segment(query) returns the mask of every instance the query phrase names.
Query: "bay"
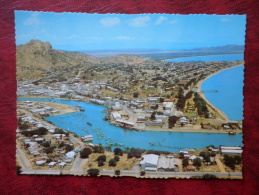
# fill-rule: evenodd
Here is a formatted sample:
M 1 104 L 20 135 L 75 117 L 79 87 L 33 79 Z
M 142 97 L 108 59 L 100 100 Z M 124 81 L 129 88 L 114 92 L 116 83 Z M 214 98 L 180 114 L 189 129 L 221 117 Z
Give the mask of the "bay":
M 211 90 L 217 90 L 217 93 L 204 93 L 205 97 L 215 106 L 226 114 L 230 120 L 234 120 L 241 121 L 243 120 L 243 89 L 244 83 L 243 85 L 244 75 L 244 66 L 235 67 L 228 69 L 224 70 L 206 79 L 202 82 L 201 87 L 202 91 Z

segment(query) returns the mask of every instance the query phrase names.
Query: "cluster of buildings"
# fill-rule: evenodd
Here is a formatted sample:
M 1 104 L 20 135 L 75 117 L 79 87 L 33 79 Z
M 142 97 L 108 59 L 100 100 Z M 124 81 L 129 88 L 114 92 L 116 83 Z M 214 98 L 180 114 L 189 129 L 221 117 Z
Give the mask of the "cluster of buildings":
M 21 123 L 25 123 L 29 126 L 24 130 L 17 129 L 17 134 L 19 143 L 24 149 L 27 154 L 28 152 L 28 157 L 32 159 L 36 166 L 43 166 L 47 165 L 50 169 L 57 165 L 61 168 L 64 168 L 67 164 L 67 163 L 71 164 L 74 160 L 77 154 L 81 149 L 80 144 L 74 143 L 70 140 L 68 135 L 63 133 L 57 133 L 55 128 L 51 125 L 32 115 L 26 114 L 18 110 L 18 116 Z M 40 132 L 29 136 L 25 136 L 22 131 L 32 132 L 42 127 L 48 130 L 43 136 Z M 46 147 L 45 146 L 46 143 L 49 143 L 48 149 L 52 144 L 56 145 L 52 153 L 48 153 L 45 151 Z M 73 151 L 66 152 L 65 147 L 67 144 L 73 147 Z M 63 147 L 56 147 L 63 141 Z M 48 158 L 54 161 L 49 162 Z
M 142 156 L 142 160 L 140 162 L 141 169 L 147 171 L 157 171 L 161 172 L 170 171 L 177 171 L 178 169 L 178 165 L 179 164 L 175 163 L 175 160 L 173 156 L 161 156 L 154 154 L 147 154 Z

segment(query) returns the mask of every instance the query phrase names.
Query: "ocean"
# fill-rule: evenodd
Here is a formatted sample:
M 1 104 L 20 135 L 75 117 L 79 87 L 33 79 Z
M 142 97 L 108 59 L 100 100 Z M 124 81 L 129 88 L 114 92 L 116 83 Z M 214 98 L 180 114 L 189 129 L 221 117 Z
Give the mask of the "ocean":
M 216 107 L 222 111 L 227 115 L 230 120 L 243 121 L 243 89 L 244 83 L 243 85 L 244 75 L 244 66 L 239 66 L 228 69 L 222 71 L 205 80 L 201 85 L 202 91 L 209 90 L 217 90 L 217 93 L 204 93 L 205 97 Z
M 168 60 L 166 61 L 171 62 L 181 62 L 198 61 L 228 61 L 243 60 L 244 58 L 244 54 L 229 54 L 227 55 L 220 55 L 204 56 L 189 57 L 183 58 L 176 58 Z

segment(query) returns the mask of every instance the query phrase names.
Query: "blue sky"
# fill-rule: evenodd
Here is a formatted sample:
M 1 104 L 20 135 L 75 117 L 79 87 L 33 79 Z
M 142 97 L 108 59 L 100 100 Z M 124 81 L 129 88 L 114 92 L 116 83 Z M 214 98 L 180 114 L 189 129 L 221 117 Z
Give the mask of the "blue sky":
M 181 15 L 159 14 L 136 14 L 132 15 L 120 14 L 96 14 L 74 13 L 61 13 L 43 12 L 21 11 L 15 11 L 16 45 L 28 43 L 31 39 L 45 41 L 49 41 L 52 45 L 54 49 L 58 49 L 70 51 L 89 50 L 106 50 L 129 49 L 150 49 L 169 50 L 190 49 L 202 47 L 220 46 L 232 44 L 244 45 L 245 39 L 245 31 L 246 19 L 245 15 Z

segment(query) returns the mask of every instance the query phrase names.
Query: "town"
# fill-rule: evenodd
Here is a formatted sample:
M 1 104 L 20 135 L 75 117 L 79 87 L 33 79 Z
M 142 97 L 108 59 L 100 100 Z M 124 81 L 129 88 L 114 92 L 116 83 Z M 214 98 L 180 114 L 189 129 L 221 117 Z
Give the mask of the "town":
M 112 151 L 105 146 L 91 143 L 96 138 L 91 135 L 86 135 L 80 138 L 76 134 L 60 128 L 43 119 L 47 116 L 69 113 L 79 114 L 83 110 L 78 106 L 69 106 L 56 103 L 55 99 L 64 99 L 89 102 L 106 106 L 108 115 L 102 118 L 113 125 L 136 131 L 161 131 L 223 133 L 233 136 L 242 133 L 242 121 L 230 121 L 222 112 L 205 100 L 204 93 L 218 93 L 213 89 L 202 91 L 200 85 L 205 78 L 224 69 L 242 65 L 244 61 L 222 62 L 177 62 L 157 61 L 146 59 L 138 63 L 127 62 L 123 63 L 117 63 L 110 61 L 100 65 L 92 64 L 69 67 L 63 66 L 54 67 L 46 70 L 38 68 L 17 66 L 18 80 L 17 96 L 28 98 L 46 98 L 54 100 L 50 102 L 24 101 L 18 101 L 17 110 L 18 123 L 17 136 L 17 151 L 18 167 L 22 167 L 19 173 L 24 174 L 64 174 L 98 176 L 98 175 L 148 177 L 163 178 L 173 177 L 178 178 L 242 178 L 242 147 L 222 146 L 218 148 L 211 145 L 203 149 L 179 149 L 179 153 L 164 151 L 155 151 L 136 148 L 122 148 L 123 144 L 115 143 L 111 146 L 119 146 Z M 91 126 L 91 120 L 87 124 Z

